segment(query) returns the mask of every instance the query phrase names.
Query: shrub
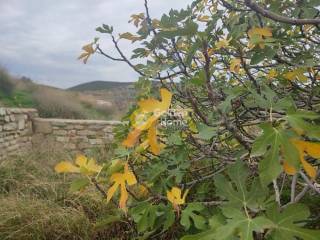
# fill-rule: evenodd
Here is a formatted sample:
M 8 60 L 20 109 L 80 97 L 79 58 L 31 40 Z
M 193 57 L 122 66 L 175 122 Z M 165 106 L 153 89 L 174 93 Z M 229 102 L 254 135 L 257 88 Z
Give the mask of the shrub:
M 56 90 L 58 89 L 43 88 L 40 86 L 35 89 L 33 93 L 33 97 L 36 102 L 37 108 L 41 117 L 55 118 L 59 117 L 60 118 L 69 118 L 76 119 L 87 118 L 86 113 L 85 115 L 85 110 L 78 100 L 76 100 L 73 95 L 71 95 L 62 91 Z

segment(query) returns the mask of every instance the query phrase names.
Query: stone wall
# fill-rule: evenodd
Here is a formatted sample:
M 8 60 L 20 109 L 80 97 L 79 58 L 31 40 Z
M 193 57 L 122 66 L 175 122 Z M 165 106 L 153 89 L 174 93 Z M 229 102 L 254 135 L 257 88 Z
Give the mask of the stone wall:
M 10 155 L 19 154 L 24 151 L 31 149 L 41 144 L 44 145 L 49 144 L 71 151 L 83 152 L 91 149 L 104 147 L 112 141 L 113 135 L 113 128 L 120 123 L 116 121 L 84 120 L 62 119 L 53 119 L 39 118 L 37 110 L 33 109 L 7 108 L 0 108 L 0 159 Z
M 34 140 L 40 139 L 40 141 L 43 139 L 49 139 L 55 143 L 60 144 L 64 148 L 70 150 L 82 151 L 93 148 L 98 147 L 102 147 L 111 142 L 113 137 L 113 133 L 112 132 L 115 125 L 119 124 L 119 122 L 113 121 L 84 120 L 58 119 L 52 119 L 36 118 L 33 120 L 34 132 Z
M 13 155 L 24 151 L 32 147 L 32 135 L 33 137 L 32 120 L 38 116 L 38 112 L 34 109 L 7 108 L 0 108 L 0 160 L 6 156 Z

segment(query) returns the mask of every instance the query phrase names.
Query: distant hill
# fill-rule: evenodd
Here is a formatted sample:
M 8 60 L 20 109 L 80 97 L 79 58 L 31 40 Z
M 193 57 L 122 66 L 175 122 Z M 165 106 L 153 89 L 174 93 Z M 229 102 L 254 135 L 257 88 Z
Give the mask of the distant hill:
M 5 70 L 0 68 L 0 107 L 15 107 L 34 108 L 38 109 L 40 117 L 53 118 L 89 119 L 119 120 L 127 111 L 135 98 L 133 83 L 104 82 L 100 81 L 80 85 L 75 87 L 75 91 L 70 91 L 56 88 L 35 83 L 30 79 L 26 77 L 19 78 L 11 75 Z
M 68 89 L 68 90 L 75 91 L 92 91 L 107 90 L 111 90 L 115 88 L 119 89 L 120 88 L 133 88 L 134 84 L 133 82 L 121 82 L 103 81 L 92 81 L 94 82 L 90 82 L 77 85 Z

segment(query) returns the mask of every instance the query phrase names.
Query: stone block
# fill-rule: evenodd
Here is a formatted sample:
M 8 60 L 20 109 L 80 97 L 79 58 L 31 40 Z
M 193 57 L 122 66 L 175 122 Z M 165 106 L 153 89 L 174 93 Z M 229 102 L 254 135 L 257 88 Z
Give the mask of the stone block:
M 14 121 L 13 123 L 8 123 L 3 126 L 3 129 L 6 131 L 12 131 L 17 129 L 17 125 Z
M 85 127 L 82 125 L 74 125 L 74 129 L 79 130 L 83 130 Z
M 103 144 L 103 143 L 102 139 L 89 139 L 89 143 L 92 145 L 99 145 Z
M 55 135 L 63 136 L 67 135 L 67 131 L 65 130 L 54 130 L 53 133 Z
M 15 115 L 11 114 L 13 115 L 10 115 L 10 121 L 14 122 L 15 121 L 16 121 Z
M 0 110 L 0 116 L 5 116 L 6 114 L 6 109 L 1 107 Z
M 76 144 L 72 143 L 69 143 L 64 146 L 66 149 L 75 150 L 76 148 Z
M 79 130 L 77 134 L 81 136 L 95 136 L 96 134 L 96 132 L 87 130 L 81 130 L 80 132 Z
M 69 138 L 67 137 L 58 136 L 57 138 L 56 136 L 56 141 L 58 142 L 65 143 L 69 142 Z
M 67 123 L 60 121 L 52 121 L 52 126 L 56 126 L 63 127 L 67 126 Z
M 5 121 L 6 122 L 10 122 L 10 116 L 8 115 L 6 115 L 4 119 Z
M 25 127 L 25 120 L 24 119 L 20 119 L 18 122 L 18 128 L 19 130 L 23 130 Z
M 101 130 L 106 126 L 104 125 L 95 124 L 93 125 L 88 126 L 88 129 L 91 130 Z
M 52 133 L 52 126 L 50 122 L 46 121 L 37 120 L 33 122 L 35 131 L 37 133 L 49 134 Z
M 90 143 L 86 143 L 80 142 L 82 143 L 79 143 L 77 147 L 79 148 L 77 149 L 83 150 L 84 149 L 88 149 L 92 148 L 92 145 L 88 144 Z
M 71 130 L 75 129 L 75 126 L 73 125 L 67 125 L 67 126 L 63 128 L 66 130 Z

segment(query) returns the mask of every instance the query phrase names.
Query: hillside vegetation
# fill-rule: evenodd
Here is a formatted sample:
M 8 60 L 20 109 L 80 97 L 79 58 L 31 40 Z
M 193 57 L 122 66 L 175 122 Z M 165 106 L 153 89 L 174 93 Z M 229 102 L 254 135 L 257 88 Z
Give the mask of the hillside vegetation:
M 90 91 L 105 90 L 109 90 L 121 88 L 133 89 L 134 85 L 132 82 L 117 82 L 107 81 L 109 82 L 101 81 L 92 81 L 94 82 L 85 83 L 77 85 L 73 87 L 69 88 L 69 90 L 76 91 Z
M 37 108 L 41 117 L 54 118 L 90 119 L 99 119 L 114 120 L 119 119 L 122 113 L 127 111 L 131 97 L 134 93 L 126 88 L 121 87 L 115 83 L 106 84 L 110 88 L 101 91 L 102 86 L 98 87 L 99 91 L 94 91 L 95 87 L 89 87 L 96 84 L 89 84 L 77 87 L 71 91 L 56 88 L 37 84 L 25 77 L 18 79 L 8 74 L 5 70 L 1 69 L 0 72 L 0 106 L 5 107 L 14 107 Z M 92 90 L 84 92 L 81 90 L 74 90 L 77 89 L 81 89 L 86 90 L 87 88 Z

